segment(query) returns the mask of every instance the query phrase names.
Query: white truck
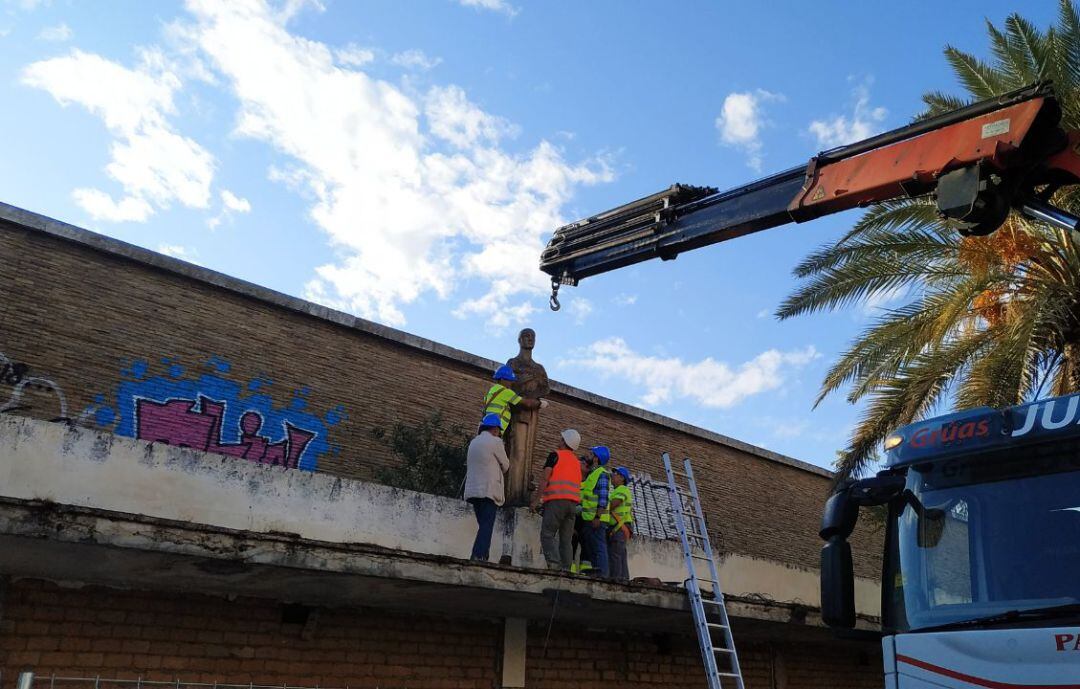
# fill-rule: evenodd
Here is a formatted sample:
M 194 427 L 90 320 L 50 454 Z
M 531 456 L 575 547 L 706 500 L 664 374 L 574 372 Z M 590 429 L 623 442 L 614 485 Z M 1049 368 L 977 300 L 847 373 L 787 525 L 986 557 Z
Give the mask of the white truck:
M 1008 689 L 1024 687 L 1080 689 L 1080 393 L 999 410 L 980 408 L 930 419 L 901 428 L 887 438 L 884 467 L 876 477 L 843 483 L 827 502 L 822 525 L 822 608 L 826 623 L 839 630 L 855 626 L 851 548 L 847 542 L 862 506 L 885 510 L 881 611 L 886 689 L 918 689 L 934 687 Z

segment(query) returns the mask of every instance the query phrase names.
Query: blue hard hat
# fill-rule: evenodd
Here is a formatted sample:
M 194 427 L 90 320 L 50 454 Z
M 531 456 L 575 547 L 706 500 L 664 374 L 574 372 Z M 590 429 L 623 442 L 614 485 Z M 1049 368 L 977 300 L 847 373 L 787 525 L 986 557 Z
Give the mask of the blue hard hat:
M 615 469 L 615 473 L 617 473 L 623 477 L 625 483 L 629 484 L 630 480 L 630 474 L 629 470 L 625 467 L 619 467 Z
M 592 453 L 597 457 L 600 465 L 603 466 L 607 464 L 610 459 L 610 451 L 608 447 L 604 446 L 598 446 L 590 448 Z
M 500 415 L 495 413 L 489 413 L 484 416 L 480 424 L 481 428 L 489 427 L 502 429 L 502 424 Z
M 512 382 L 517 380 L 512 368 L 508 365 L 501 365 L 495 372 L 493 376 L 493 380 L 504 380 Z

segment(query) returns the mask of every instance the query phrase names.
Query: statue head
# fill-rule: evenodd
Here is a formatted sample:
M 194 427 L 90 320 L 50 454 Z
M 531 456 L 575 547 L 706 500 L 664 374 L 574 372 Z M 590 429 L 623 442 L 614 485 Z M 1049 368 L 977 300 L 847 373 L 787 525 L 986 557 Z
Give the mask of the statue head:
M 535 345 L 536 337 L 535 331 L 530 328 L 525 328 L 519 332 L 518 342 L 522 350 L 528 351 L 533 349 Z

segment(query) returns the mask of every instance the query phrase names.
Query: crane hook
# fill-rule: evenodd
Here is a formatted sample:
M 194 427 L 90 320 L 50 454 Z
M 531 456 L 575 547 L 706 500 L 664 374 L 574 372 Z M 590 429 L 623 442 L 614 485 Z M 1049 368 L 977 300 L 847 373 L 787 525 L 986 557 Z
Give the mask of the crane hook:
M 558 293 L 560 285 L 559 281 L 555 278 L 552 278 L 552 291 L 549 303 L 551 310 L 557 312 L 562 308 L 558 298 Z

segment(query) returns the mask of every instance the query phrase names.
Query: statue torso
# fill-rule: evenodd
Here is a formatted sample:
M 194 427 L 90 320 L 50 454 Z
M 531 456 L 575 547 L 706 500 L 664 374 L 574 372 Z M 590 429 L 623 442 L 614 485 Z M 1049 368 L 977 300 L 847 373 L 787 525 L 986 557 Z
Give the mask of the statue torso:
M 534 361 L 519 356 L 511 359 L 507 362 L 514 372 L 517 380 L 511 385 L 515 392 L 524 397 L 535 398 L 546 397 L 550 392 L 549 381 L 544 367 Z

